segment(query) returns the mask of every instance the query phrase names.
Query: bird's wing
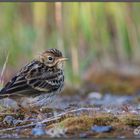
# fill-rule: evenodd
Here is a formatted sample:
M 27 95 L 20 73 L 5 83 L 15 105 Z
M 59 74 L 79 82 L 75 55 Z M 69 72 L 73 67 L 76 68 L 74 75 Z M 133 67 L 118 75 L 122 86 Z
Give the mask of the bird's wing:
M 56 90 L 60 87 L 60 84 L 58 80 L 59 80 L 58 77 L 60 73 L 59 71 L 57 72 L 55 72 L 51 70 L 49 70 L 49 68 L 45 66 L 39 66 L 38 69 L 33 68 L 33 69 L 30 70 L 30 71 L 25 78 L 27 80 L 27 84 L 34 89 L 42 92 L 50 92 Z
M 17 76 L 16 76 L 12 78 L 4 87 L 0 92 L 0 98 L 4 97 L 2 98 L 8 97 L 14 94 L 17 94 L 19 92 L 17 91 L 22 91 L 23 89 L 25 90 L 30 87 L 26 84 L 25 78 L 22 79 L 24 80 L 17 80 Z
M 21 95 L 22 97 L 22 94 L 19 94 L 17 93 L 21 92 L 20 93 L 27 91 L 26 92 L 30 90 L 30 91 L 34 91 L 33 90 L 27 83 L 27 79 L 26 81 L 25 77 L 30 69 L 34 66 L 32 65 L 35 65 L 35 61 L 32 61 L 32 62 L 28 64 L 20 70 L 17 74 L 17 75 L 14 76 L 3 88 L 0 92 L 0 98 L 4 97 L 2 98 L 9 96 L 7 97 L 12 96 L 18 94 L 18 95 L 20 96 Z
M 51 92 L 51 90 L 54 90 L 59 88 L 59 83 L 54 84 L 51 82 L 53 78 L 55 81 L 57 74 L 53 74 L 53 77 L 51 73 L 52 72 L 47 72 L 48 68 L 43 66 L 41 63 L 34 61 L 33 61 L 29 64 L 28 64 L 23 68 L 21 70 L 18 74 L 11 79 L 0 92 L 0 96 L 3 97 L 11 96 L 15 95 L 22 96 L 27 94 L 28 96 L 28 93 L 34 94 L 34 92 Z

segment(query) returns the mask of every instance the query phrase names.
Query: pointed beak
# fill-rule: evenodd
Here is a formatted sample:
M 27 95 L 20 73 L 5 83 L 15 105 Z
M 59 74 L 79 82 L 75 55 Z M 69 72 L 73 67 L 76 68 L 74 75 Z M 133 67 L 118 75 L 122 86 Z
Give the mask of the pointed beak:
M 67 61 L 69 59 L 65 57 L 61 57 L 60 59 L 59 57 L 59 61 Z

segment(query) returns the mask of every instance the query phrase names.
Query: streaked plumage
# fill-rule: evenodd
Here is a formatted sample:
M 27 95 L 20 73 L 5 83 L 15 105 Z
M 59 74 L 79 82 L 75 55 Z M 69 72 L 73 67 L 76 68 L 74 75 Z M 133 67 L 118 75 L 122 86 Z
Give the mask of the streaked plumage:
M 35 59 L 21 69 L 4 87 L 0 92 L 0 99 L 7 97 L 14 99 L 19 102 L 21 102 L 21 98 L 22 99 L 26 97 L 32 97 L 33 100 L 32 103 L 41 103 L 40 105 L 46 104 L 47 100 L 50 96 L 58 94 L 60 92 L 61 92 L 64 82 L 63 63 L 62 61 L 67 59 L 63 57 L 61 52 L 59 50 L 55 49 L 49 49 L 41 54 L 37 59 Z

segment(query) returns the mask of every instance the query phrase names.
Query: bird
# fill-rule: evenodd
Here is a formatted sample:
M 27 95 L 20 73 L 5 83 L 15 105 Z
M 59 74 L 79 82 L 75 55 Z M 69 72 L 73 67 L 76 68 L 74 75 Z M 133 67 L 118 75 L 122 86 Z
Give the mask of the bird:
M 59 94 L 63 89 L 64 85 L 64 70 L 63 65 L 64 61 L 68 60 L 69 59 L 63 56 L 61 51 L 55 48 L 50 48 L 52 49 L 48 49 L 42 53 L 40 55 L 24 66 L 13 76 L 9 82 L 7 82 L 0 92 L 0 99 L 9 98 L 10 98 L 16 101 L 18 105 L 27 108 L 30 106 L 41 106 L 46 105 L 53 101 L 55 96 Z

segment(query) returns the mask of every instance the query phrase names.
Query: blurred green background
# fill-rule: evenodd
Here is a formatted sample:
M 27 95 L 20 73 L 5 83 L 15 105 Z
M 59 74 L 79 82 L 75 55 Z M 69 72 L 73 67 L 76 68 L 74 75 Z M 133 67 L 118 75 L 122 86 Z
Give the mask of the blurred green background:
M 87 77 L 89 73 L 95 72 L 94 73 L 107 70 L 112 71 L 117 71 L 122 73 L 135 74 L 140 74 L 140 3 L 95 3 L 79 2 L 69 3 L 62 3 L 58 2 L 50 3 L 36 2 L 38 3 L 1 3 L 0 6 L 0 69 L 1 71 L 9 52 L 9 57 L 4 75 L 5 81 L 22 66 L 34 58 L 38 54 L 48 48 L 58 48 L 63 52 L 65 56 L 69 57 L 69 62 L 66 63 L 65 68 L 66 82 L 69 84 L 77 85 L 83 81 Z

